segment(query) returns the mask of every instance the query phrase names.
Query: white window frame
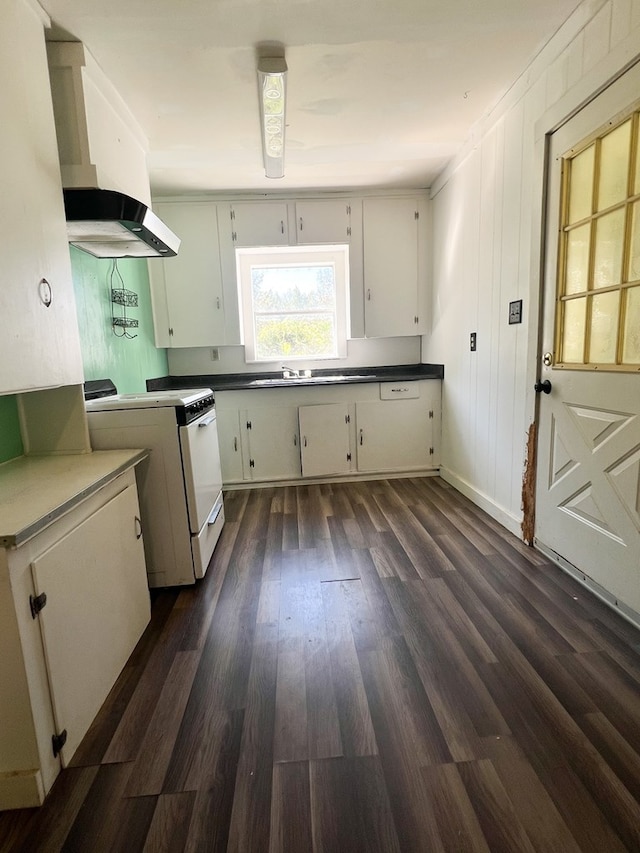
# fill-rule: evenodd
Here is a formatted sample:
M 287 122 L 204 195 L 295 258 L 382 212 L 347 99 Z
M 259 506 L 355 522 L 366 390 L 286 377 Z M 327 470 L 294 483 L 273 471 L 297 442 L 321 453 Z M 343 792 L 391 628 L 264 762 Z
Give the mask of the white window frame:
M 250 363 L 266 363 L 286 361 L 312 361 L 347 358 L 347 341 L 350 335 L 349 300 L 349 246 L 337 245 L 279 247 L 252 247 L 236 249 L 236 258 L 238 293 L 242 342 L 245 348 L 245 362 Z M 256 266 L 274 266 L 328 264 L 333 264 L 335 272 L 336 300 L 335 320 L 336 324 L 337 352 L 330 355 L 302 356 L 298 357 L 284 354 L 276 358 L 264 359 L 257 358 L 256 349 L 254 315 L 251 285 L 251 267 Z

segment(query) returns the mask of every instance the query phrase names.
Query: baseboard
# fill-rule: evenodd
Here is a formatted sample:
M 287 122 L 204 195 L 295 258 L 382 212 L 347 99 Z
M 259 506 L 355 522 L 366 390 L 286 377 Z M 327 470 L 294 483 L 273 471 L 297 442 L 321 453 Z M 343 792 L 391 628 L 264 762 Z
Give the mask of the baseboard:
M 43 803 L 45 795 L 41 774 L 39 770 L 32 770 L 23 772 L 7 773 L 0 773 L 0 811 L 16 809 L 38 807 Z
M 248 481 L 228 482 L 223 484 L 223 491 L 227 492 L 246 489 L 254 489 L 291 486 L 317 485 L 335 483 L 357 482 L 439 476 L 440 472 L 438 469 L 422 469 L 413 471 L 395 472 L 355 473 L 315 478 L 305 478 L 282 480 L 258 481 Z
M 610 607 L 614 611 L 640 630 L 640 614 L 622 602 L 618 598 L 560 555 L 544 544 L 534 538 L 534 547 L 589 591 Z
M 441 467 L 440 472 L 440 477 L 455 488 L 499 523 L 518 538 L 522 540 L 522 532 L 521 527 L 522 519 L 516 517 L 493 501 L 489 496 L 480 491 L 445 467 Z

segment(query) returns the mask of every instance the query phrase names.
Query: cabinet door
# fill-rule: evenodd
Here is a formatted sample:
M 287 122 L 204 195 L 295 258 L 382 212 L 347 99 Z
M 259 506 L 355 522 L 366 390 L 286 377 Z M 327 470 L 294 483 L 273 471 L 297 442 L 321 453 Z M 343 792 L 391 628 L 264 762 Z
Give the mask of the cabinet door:
M 432 419 L 429 415 L 426 401 L 422 399 L 356 402 L 357 471 L 399 471 L 433 467 Z
M 288 245 L 289 241 L 287 211 L 287 202 L 236 203 L 231 206 L 231 220 L 235 246 L 250 247 Z
M 244 462 L 244 478 L 252 480 L 271 480 L 300 478 L 300 460 L 297 407 L 275 407 L 255 407 L 241 412 L 241 423 L 245 437 L 247 453 L 243 454 Z
M 418 310 L 419 266 L 419 213 L 417 200 L 412 198 L 368 198 L 363 200 L 363 239 L 365 306 L 365 337 L 413 336 L 420 333 Z
M 348 200 L 309 200 L 295 202 L 297 244 L 342 244 L 350 242 L 351 230 L 351 207 Z
M 83 371 L 67 237 L 43 28 L 41 20 L 28 5 L 18 0 L 8 0 L 3 6 L 3 23 L 0 29 L 0 79 L 7 81 L 0 97 L 2 108 L 0 175 L 3 202 L 0 206 L 0 231 L 3 236 L 2 269 L 0 273 L 0 393 L 83 383 Z
M 156 213 L 182 238 L 178 256 L 161 260 L 152 260 L 148 263 L 150 275 L 157 345 L 171 347 L 204 347 L 225 344 L 225 316 L 218 234 L 217 205 L 210 203 L 166 203 L 156 205 Z
M 351 458 L 349 436 L 349 411 L 346 403 L 305 406 L 299 408 L 302 469 L 303 476 L 318 476 L 351 472 Z
M 220 455 L 223 480 L 224 484 L 243 480 L 243 463 L 239 414 L 237 409 L 222 412 L 218 407 L 216 414 Z
M 46 593 L 46 605 L 39 615 L 57 732 L 67 730 L 67 741 L 61 752 L 63 766 L 67 765 L 96 715 L 150 619 L 150 606 L 135 486 L 128 486 L 32 563 L 34 584 L 37 594 Z

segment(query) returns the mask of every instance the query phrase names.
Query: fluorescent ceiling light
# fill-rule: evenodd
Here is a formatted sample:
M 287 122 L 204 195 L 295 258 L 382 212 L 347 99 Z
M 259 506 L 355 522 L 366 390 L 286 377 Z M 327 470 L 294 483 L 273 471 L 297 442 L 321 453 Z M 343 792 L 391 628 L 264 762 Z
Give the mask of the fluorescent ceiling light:
M 261 131 L 264 163 L 266 178 L 284 178 L 285 113 L 287 66 L 284 57 L 269 57 L 260 59 L 258 65 L 259 96 L 261 120 Z

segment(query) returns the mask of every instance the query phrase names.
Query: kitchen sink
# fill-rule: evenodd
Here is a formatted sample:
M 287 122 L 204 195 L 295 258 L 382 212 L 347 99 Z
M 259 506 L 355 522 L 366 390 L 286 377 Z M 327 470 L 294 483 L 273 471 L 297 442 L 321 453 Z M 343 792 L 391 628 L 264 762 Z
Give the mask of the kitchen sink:
M 332 374 L 328 375 L 319 375 L 308 377 L 276 377 L 252 380 L 249 384 L 253 386 L 276 386 L 297 385 L 301 384 L 306 385 L 333 383 L 348 380 L 355 380 L 369 378 L 371 376 L 363 375 L 353 375 Z

